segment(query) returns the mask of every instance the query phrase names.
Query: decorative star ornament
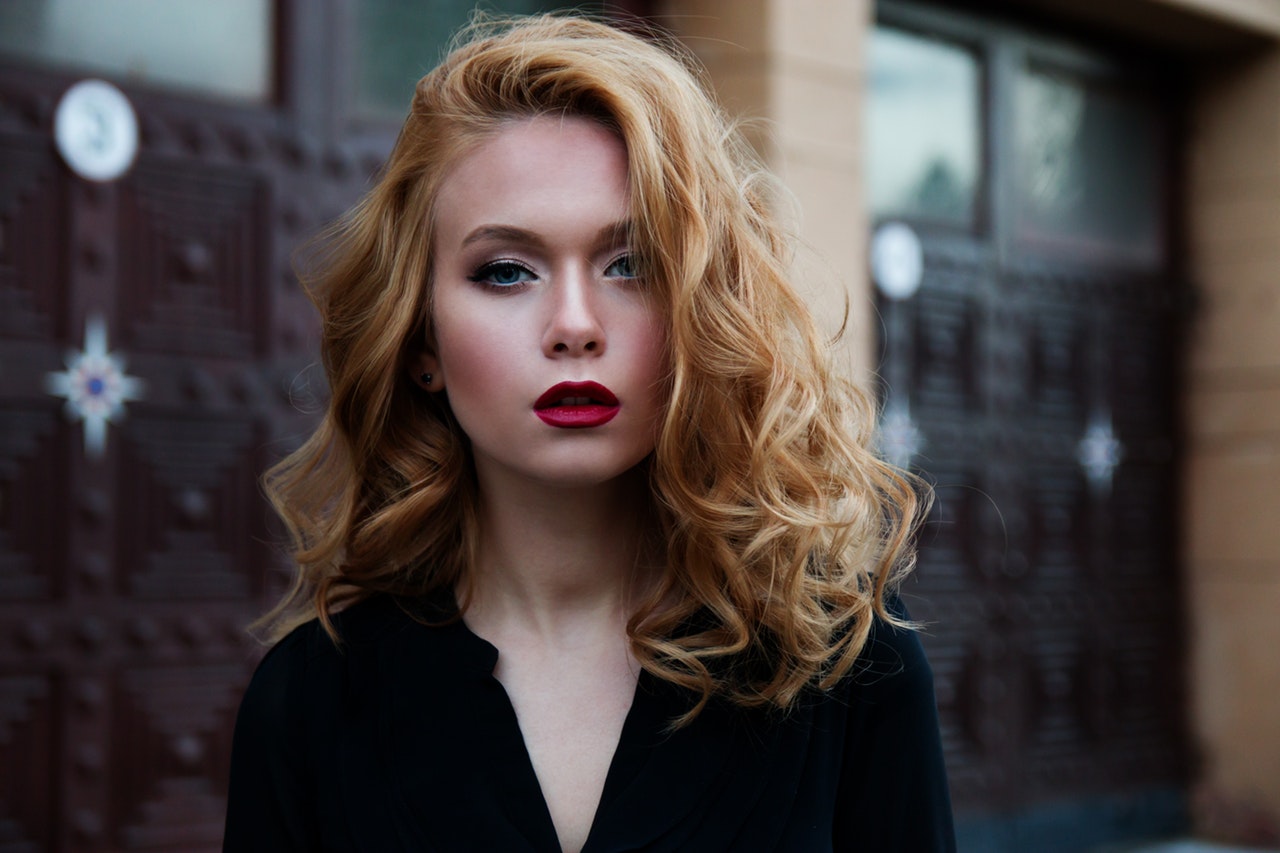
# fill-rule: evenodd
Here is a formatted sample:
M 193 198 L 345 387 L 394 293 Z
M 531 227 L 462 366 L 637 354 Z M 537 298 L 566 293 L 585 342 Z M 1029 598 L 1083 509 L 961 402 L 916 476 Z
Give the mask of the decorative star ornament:
M 106 323 L 99 315 L 93 315 L 86 322 L 83 351 L 69 353 L 66 358 L 66 371 L 46 374 L 45 387 L 49 393 L 66 399 L 64 411 L 69 421 L 83 421 L 86 455 L 99 459 L 105 451 L 107 422 L 116 422 L 123 417 L 126 402 L 141 399 L 146 387 L 142 380 L 125 375 L 125 362 L 121 356 L 108 352 Z
M 1123 445 L 1114 433 L 1109 415 L 1101 415 L 1095 417 L 1078 443 L 1077 448 L 1077 461 L 1082 467 L 1091 486 L 1098 492 L 1109 492 L 1114 472 L 1124 457 Z
M 878 444 L 880 452 L 884 459 L 897 467 L 906 469 L 923 448 L 925 443 L 923 435 L 912 418 L 908 406 L 905 402 L 892 401 L 886 407 L 883 413 L 879 429 Z

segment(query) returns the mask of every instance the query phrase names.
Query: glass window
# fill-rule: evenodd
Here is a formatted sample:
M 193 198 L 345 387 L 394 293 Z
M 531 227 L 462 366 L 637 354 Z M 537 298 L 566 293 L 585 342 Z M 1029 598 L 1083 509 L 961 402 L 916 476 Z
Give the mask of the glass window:
M 355 4 L 355 29 L 357 34 L 356 113 L 370 117 L 402 118 L 407 111 L 416 82 L 441 60 L 452 34 L 467 23 L 476 5 L 475 0 L 361 0 Z M 602 3 L 550 2 L 546 0 L 499 0 L 480 7 L 501 14 L 530 14 L 569 8 L 592 12 L 599 12 Z
M 980 103 L 980 69 L 976 55 L 962 47 L 886 27 L 877 27 L 871 36 L 869 56 L 867 175 L 871 213 L 875 218 L 902 217 L 972 225 L 981 170 Z
M 1121 257 L 1143 263 L 1154 263 L 1162 256 L 1161 213 L 1163 205 L 1158 117 L 1150 103 L 1128 93 L 1057 70 L 1026 68 L 1016 84 L 1016 184 L 1018 236 L 1023 243 L 1044 248 L 1056 247 L 1075 252 L 1094 250 L 1111 258 Z
M 0 3 L 0 55 L 33 63 L 102 74 L 123 81 L 191 91 L 237 100 L 264 101 L 274 96 L 272 47 L 274 24 L 272 0 L 15 0 L 5 0 Z

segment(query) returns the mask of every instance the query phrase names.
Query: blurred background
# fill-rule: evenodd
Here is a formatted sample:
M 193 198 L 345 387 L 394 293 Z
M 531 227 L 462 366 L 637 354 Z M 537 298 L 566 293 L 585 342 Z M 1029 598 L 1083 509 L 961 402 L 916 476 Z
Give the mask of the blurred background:
M 1280 849 L 1280 386 L 1280 2 L 1270 0 L 637 0 L 602 9 L 622 21 L 642 17 L 677 35 L 706 66 L 710 84 L 796 198 L 801 286 L 833 331 L 849 306 L 841 356 L 883 399 L 884 452 L 934 483 L 938 496 L 906 600 L 927 629 L 963 851 L 1117 850 L 1176 836 Z M 315 319 L 291 269 L 300 244 L 357 200 L 389 151 L 415 83 L 474 5 L 453 0 L 8 0 L 0 4 L 0 851 L 218 850 L 234 709 L 259 654 L 243 629 L 278 593 L 289 571 L 256 477 L 303 438 L 325 394 L 315 362 Z M 529 13 L 559 3 L 489 2 L 489 10 Z

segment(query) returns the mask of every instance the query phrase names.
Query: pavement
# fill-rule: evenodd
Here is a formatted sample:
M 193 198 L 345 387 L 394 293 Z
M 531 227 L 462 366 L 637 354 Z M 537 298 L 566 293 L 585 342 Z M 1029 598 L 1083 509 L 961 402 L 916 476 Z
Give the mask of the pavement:
M 1209 842 L 1186 839 L 1148 844 L 1132 847 L 1123 847 L 1105 848 L 1095 851 L 1095 853 L 1280 853 L 1280 848 L 1272 847 L 1265 848 L 1232 846 Z

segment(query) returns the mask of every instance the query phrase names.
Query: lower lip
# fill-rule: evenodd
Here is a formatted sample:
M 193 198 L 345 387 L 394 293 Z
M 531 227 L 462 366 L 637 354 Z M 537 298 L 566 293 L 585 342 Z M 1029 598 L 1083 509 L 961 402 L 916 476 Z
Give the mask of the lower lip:
M 609 422 L 618 414 L 620 407 L 616 405 L 581 405 L 559 406 L 535 409 L 535 413 L 544 423 L 557 428 L 573 429 L 597 427 Z

